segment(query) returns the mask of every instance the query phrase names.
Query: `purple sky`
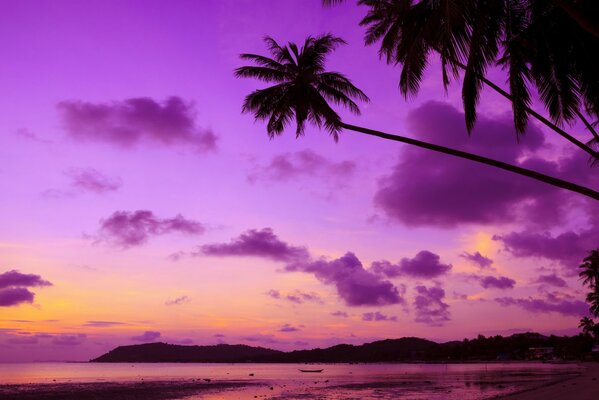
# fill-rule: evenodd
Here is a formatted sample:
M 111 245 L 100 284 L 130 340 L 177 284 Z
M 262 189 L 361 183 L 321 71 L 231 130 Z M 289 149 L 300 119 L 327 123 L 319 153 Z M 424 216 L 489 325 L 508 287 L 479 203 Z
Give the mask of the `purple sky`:
M 386 337 L 417 336 L 440 340 L 531 330 L 556 334 L 575 333 L 578 319 L 586 312 L 583 289 L 575 274 L 579 261 L 599 243 L 599 207 L 581 197 L 504 172 L 351 132 L 343 132 L 337 144 L 325 133 L 308 126 L 305 137 L 295 140 L 293 126 L 285 136 L 269 141 L 263 124 L 240 112 L 244 96 L 263 84 L 233 77 L 241 52 L 265 53 L 262 38 L 267 34 L 282 42 L 330 32 L 349 42 L 330 57 L 329 68 L 344 73 L 371 98 L 359 117 L 341 113 L 348 123 L 415 137 L 516 163 L 599 189 L 598 169 L 589 169 L 585 155 L 534 122 L 517 145 L 508 102 L 491 92 L 483 90 L 478 123 L 471 137 L 465 133 L 458 81 L 444 94 L 436 61 L 428 71 L 418 97 L 406 101 L 397 90 L 399 70 L 378 60 L 376 47 L 364 48 L 359 20 L 366 10 L 351 3 L 324 9 L 320 0 L 220 1 L 4 1 L 0 37 L 0 88 L 3 94 L 0 114 L 0 361 L 87 360 L 117 345 L 159 340 L 187 344 L 242 343 L 287 349 L 369 341 Z M 491 71 L 490 77 L 502 85 L 506 79 L 501 71 Z M 576 135 L 584 133 L 582 126 L 567 127 Z

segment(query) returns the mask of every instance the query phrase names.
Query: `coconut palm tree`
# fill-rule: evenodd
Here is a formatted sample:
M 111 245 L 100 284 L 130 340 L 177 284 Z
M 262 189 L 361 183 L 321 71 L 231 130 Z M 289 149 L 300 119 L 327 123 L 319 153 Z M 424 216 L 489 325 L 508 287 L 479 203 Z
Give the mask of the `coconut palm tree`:
M 584 259 L 582 264 L 578 267 L 582 270 L 579 273 L 584 285 L 588 285 L 591 289 L 599 287 L 599 249 L 591 251 L 589 255 Z
M 590 155 L 592 161 L 599 160 L 599 154 L 590 146 L 580 141 L 558 126 L 563 123 L 581 119 L 597 140 L 597 133 L 580 111 L 582 107 L 593 117 L 599 116 L 599 40 L 584 29 L 550 0 L 489 0 L 485 1 L 463 0 L 361 0 L 357 3 L 368 6 L 368 12 L 360 24 L 367 27 L 365 42 L 369 45 L 380 42 L 379 54 L 389 63 L 402 65 L 399 89 L 406 96 L 414 95 L 418 92 L 424 71 L 432 54 L 436 52 L 440 55 L 444 87 L 463 70 L 462 96 L 468 130 L 472 129 L 476 120 L 476 110 L 483 85 L 487 85 L 511 101 L 517 134 L 524 133 L 530 114 Z M 507 70 L 509 93 L 486 78 L 487 70 L 495 65 Z M 531 109 L 530 87 L 535 87 L 555 123 L 551 122 Z M 585 4 L 597 8 L 585 0 Z
M 380 43 L 379 54 L 391 64 L 401 64 L 400 89 L 405 96 L 416 94 L 431 53 L 437 52 L 441 57 L 444 88 L 464 70 L 462 95 L 468 131 L 473 128 L 476 118 L 476 110 L 481 88 L 484 84 L 512 102 L 515 127 L 518 135 L 524 132 L 530 115 L 590 155 L 591 166 L 599 164 L 599 154 L 595 149 L 599 136 L 594 127 L 578 108 L 584 106 L 588 114 L 596 119 L 599 115 L 599 74 L 596 67 L 599 61 L 599 41 L 597 37 L 598 25 L 593 17 L 599 14 L 599 2 L 592 0 L 578 0 L 575 5 L 569 0 L 383 0 L 359 0 L 358 4 L 369 7 L 368 15 L 360 22 L 368 28 L 364 41 L 368 44 Z M 560 127 L 563 121 L 570 122 L 579 118 L 593 136 L 591 142 L 583 143 Z M 486 78 L 488 66 L 498 65 L 508 71 L 509 92 Z M 535 86 L 555 123 L 530 108 L 529 86 Z M 340 3 L 344 0 L 322 0 L 325 5 Z
M 599 287 L 594 287 L 592 291 L 588 293 L 587 292 L 586 300 L 589 304 L 589 309 L 592 315 L 596 317 L 599 317 Z
M 595 325 L 594 321 L 590 318 L 589 317 L 585 317 L 581 319 L 579 323 L 578 328 L 582 329 L 583 334 L 590 336 L 594 334 L 595 330 Z
M 237 77 L 258 79 L 273 85 L 263 89 L 255 90 L 246 97 L 243 106 L 243 112 L 252 113 L 257 120 L 267 120 L 267 133 L 271 138 L 282 133 L 293 120 L 296 124 L 296 136 L 303 135 L 307 121 L 321 128 L 326 128 L 336 141 L 339 133 L 342 129 L 350 130 L 408 144 L 484 164 L 522 175 L 599 200 L 599 193 L 594 190 L 511 164 L 450 148 L 402 136 L 390 134 L 345 123 L 329 103 L 346 107 L 355 114 L 359 114 L 359 108 L 354 99 L 368 102 L 368 97 L 341 73 L 325 71 L 325 62 L 328 55 L 337 47 L 345 42 L 341 39 L 328 34 L 316 37 L 308 37 L 301 48 L 293 42 L 283 47 L 270 37 L 264 38 L 271 57 L 254 54 L 242 54 L 240 58 L 250 61 L 255 65 L 239 67 L 234 71 Z

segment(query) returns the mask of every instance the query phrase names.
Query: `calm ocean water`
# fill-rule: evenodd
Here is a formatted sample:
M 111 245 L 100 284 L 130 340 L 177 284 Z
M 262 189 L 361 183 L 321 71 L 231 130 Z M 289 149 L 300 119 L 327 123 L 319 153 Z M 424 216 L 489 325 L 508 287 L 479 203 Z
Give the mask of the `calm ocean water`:
M 329 364 L 308 365 L 302 364 L 141 364 L 41 363 L 24 363 L 20 364 L 0 364 L 0 384 L 28 384 L 75 385 L 83 383 L 158 381 L 188 381 L 194 379 L 210 379 L 214 382 L 221 381 L 246 381 L 260 384 L 259 386 L 194 395 L 185 399 L 249 399 L 260 395 L 270 399 L 397 399 L 455 399 L 464 400 L 484 399 L 535 386 L 577 372 L 578 366 L 569 364 L 513 363 L 469 364 Z M 301 373 L 300 369 L 324 368 L 323 373 Z

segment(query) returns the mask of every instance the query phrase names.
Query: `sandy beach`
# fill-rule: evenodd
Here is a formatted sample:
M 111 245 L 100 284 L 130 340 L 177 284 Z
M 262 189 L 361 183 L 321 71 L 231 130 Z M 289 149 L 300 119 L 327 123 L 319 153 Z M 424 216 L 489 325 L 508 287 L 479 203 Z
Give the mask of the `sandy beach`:
M 500 399 L 509 400 L 537 400 L 541 399 L 546 400 L 595 400 L 599 398 L 599 363 L 587 363 L 582 365 L 584 368 L 579 376 L 547 384 L 539 388 L 526 390 L 521 392 L 499 397 Z

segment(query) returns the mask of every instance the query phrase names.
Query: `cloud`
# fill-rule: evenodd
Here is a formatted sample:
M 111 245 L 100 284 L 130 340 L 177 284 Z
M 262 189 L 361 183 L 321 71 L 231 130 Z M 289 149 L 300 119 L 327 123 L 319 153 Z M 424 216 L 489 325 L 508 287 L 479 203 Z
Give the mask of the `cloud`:
M 570 207 L 575 197 L 563 190 L 557 189 L 533 180 L 469 161 L 406 145 L 394 169 L 381 180 L 374 202 L 389 218 L 410 226 L 431 226 L 450 228 L 464 224 L 492 224 L 512 222 L 524 219 L 530 222 L 550 224 L 559 221 Z M 589 175 L 587 165 L 585 174 L 581 173 L 583 166 L 578 164 L 574 169 L 571 158 L 554 161 L 546 161 L 530 155 L 545 146 L 543 133 L 531 123 L 518 144 L 514 143 L 516 135 L 509 115 L 497 118 L 480 117 L 471 136 L 467 134 L 462 113 L 448 104 L 433 101 L 424 104 L 410 113 L 407 118 L 408 130 L 412 135 L 426 141 L 455 148 L 536 169 L 542 172 L 573 179 L 579 182 Z M 584 157 L 577 157 L 584 164 Z
M 51 141 L 44 139 L 39 138 L 36 134 L 36 133 L 28 129 L 24 128 L 19 128 L 21 129 L 17 129 L 15 133 L 19 136 L 28 140 L 29 140 L 41 143 L 51 143 Z
M 70 346 L 76 346 L 82 344 L 86 338 L 86 334 L 60 334 L 62 335 L 55 336 L 52 341 L 53 345 Z
M 509 289 L 515 288 L 516 281 L 510 278 L 501 276 L 500 277 L 488 276 L 479 277 L 480 285 L 484 288 Z
M 157 331 L 145 331 L 144 333 L 138 336 L 134 336 L 130 338 L 130 339 L 134 341 L 145 342 L 152 342 L 156 340 L 161 337 L 161 333 Z
M 317 279 L 326 284 L 335 286 L 338 294 L 348 306 L 381 305 L 397 304 L 404 302 L 397 289 L 392 283 L 365 269 L 359 259 L 353 253 L 349 252 L 340 258 L 329 261 L 322 258 L 318 260 L 303 260 L 288 264 L 284 270 L 291 272 L 296 271 L 314 274 Z
M 362 320 L 365 321 L 373 321 L 377 322 L 382 321 L 397 321 L 397 317 L 395 316 L 388 316 L 383 314 L 378 311 L 377 312 L 373 312 L 363 313 L 362 316 Z
M 21 273 L 17 270 L 10 270 L 1 274 L 0 275 L 0 289 L 9 287 L 13 286 L 28 287 L 36 287 L 51 286 L 52 284 L 47 281 L 42 279 L 41 276 L 33 274 L 25 274 Z
M 98 194 L 102 194 L 113 191 L 116 191 L 120 189 L 122 185 L 122 180 L 119 178 L 110 177 L 92 168 L 76 168 L 66 171 L 65 173 L 71 180 L 71 185 L 73 188 Z
M 566 287 L 567 285 L 566 281 L 561 278 L 554 273 L 553 274 L 545 275 L 540 275 L 537 279 L 532 282 L 534 283 L 545 284 L 557 287 Z
M 169 306 L 185 304 L 186 303 L 188 303 L 192 300 L 187 296 L 186 295 L 170 300 L 165 301 L 165 305 Z
M 439 256 L 429 251 L 423 250 L 418 253 L 414 258 L 404 258 L 397 264 L 393 264 L 386 260 L 373 262 L 371 266 L 371 270 L 376 273 L 391 278 L 399 276 L 407 276 L 417 278 L 434 278 L 449 272 L 452 268 L 451 264 L 441 264 Z
M 341 311 L 335 311 L 337 312 L 332 312 L 331 315 L 333 316 L 347 318 L 349 317 L 348 313 Z
M 324 303 L 320 296 L 316 293 L 312 292 L 304 292 L 297 290 L 293 292 L 285 295 L 285 299 L 291 302 L 298 304 L 302 304 L 306 302 L 313 302 L 321 304 Z
M 422 323 L 432 326 L 442 326 L 446 322 L 450 320 L 449 305 L 443 302 L 445 296 L 445 292 L 442 288 L 437 286 L 428 288 L 424 286 L 416 286 L 415 290 L 417 294 L 414 300 L 414 305 L 416 313 L 415 322 Z
M 289 324 L 285 324 L 277 331 L 287 333 L 292 332 L 296 332 L 301 330 L 301 328 L 293 326 Z
M 255 335 L 251 335 L 242 337 L 240 339 L 244 341 L 251 342 L 256 342 L 266 344 L 276 344 L 281 342 L 272 335 L 268 335 L 256 334 Z
M 108 218 L 100 221 L 101 226 L 98 234 L 96 240 L 111 243 L 124 248 L 142 245 L 152 236 L 161 235 L 176 232 L 192 235 L 202 234 L 206 228 L 199 222 L 187 219 L 180 215 L 170 218 L 163 219 L 154 215 L 152 211 L 144 210 L 138 210 L 133 212 L 123 211 L 116 211 Z
M 476 252 L 472 254 L 467 252 L 463 252 L 460 256 L 461 257 L 476 265 L 482 269 L 490 269 L 493 262 L 493 260 L 487 257 L 482 255 L 480 252 L 476 251 Z
M 312 274 L 319 280 L 325 284 L 335 286 L 337 292 L 348 306 L 399 304 L 403 302 L 398 289 L 392 283 L 365 269 L 358 258 L 351 252 L 346 253 L 343 257 L 330 261 L 324 258 L 316 259 L 312 258 L 308 250 L 304 247 L 293 246 L 279 239 L 269 227 L 261 230 L 250 229 L 228 243 L 220 243 L 204 245 L 200 248 L 203 254 L 215 256 L 252 256 L 265 258 L 286 263 L 284 272 L 303 272 Z M 320 301 L 314 294 L 298 293 L 287 296 L 288 300 L 298 302 L 307 301 Z
M 503 243 L 505 249 L 514 256 L 520 258 L 527 257 L 548 259 L 558 262 L 566 268 L 569 272 L 574 273 L 590 250 L 596 248 L 599 241 L 599 224 L 594 224 L 589 228 L 577 232 L 570 230 L 555 235 L 548 232 L 532 232 L 528 230 L 501 235 L 495 235 L 492 239 Z
M 209 244 L 201 246 L 201 252 L 206 255 L 215 256 L 250 256 L 266 258 L 277 261 L 290 261 L 298 259 L 308 258 L 308 251 L 303 247 L 298 247 L 292 246 L 278 238 L 273 232 L 271 228 L 264 228 L 260 230 L 254 229 L 246 231 L 229 243 L 225 243 Z
M 569 300 L 559 299 L 550 296 L 546 299 L 536 299 L 531 297 L 527 298 L 516 298 L 508 297 L 496 298 L 495 301 L 504 307 L 511 306 L 517 306 L 532 313 L 549 313 L 553 312 L 568 316 L 573 316 L 580 317 L 588 314 L 588 306 L 585 302 L 577 300 Z
M 192 103 L 186 102 L 178 97 L 174 96 L 160 102 L 147 97 L 126 99 L 109 103 L 95 103 L 79 101 L 63 101 L 58 104 L 58 109 L 61 115 L 64 128 L 69 136 L 77 141 L 86 142 L 92 141 L 109 143 L 122 147 L 130 147 L 143 141 L 152 142 L 163 146 L 182 145 L 189 145 L 202 152 L 214 150 L 216 147 L 217 137 L 212 131 L 200 128 L 196 125 L 194 107 Z
M 248 175 L 248 181 L 253 182 L 258 180 L 273 181 L 277 182 L 295 180 L 302 177 L 319 177 L 325 180 L 334 182 L 338 184 L 342 184 L 348 180 L 354 173 L 356 166 L 355 162 L 351 161 L 333 162 L 309 149 L 298 151 L 299 152 L 281 154 L 274 157 L 267 166 L 257 166 L 255 170 Z
M 268 291 L 267 290 L 266 295 L 274 299 L 280 299 L 281 297 L 280 291 L 272 289 Z
M 33 345 L 38 343 L 38 337 L 34 336 L 12 336 L 5 341 L 9 344 L 24 345 Z
M 88 321 L 82 326 L 91 327 L 111 327 L 123 325 L 127 325 L 129 324 L 123 322 L 107 321 Z

